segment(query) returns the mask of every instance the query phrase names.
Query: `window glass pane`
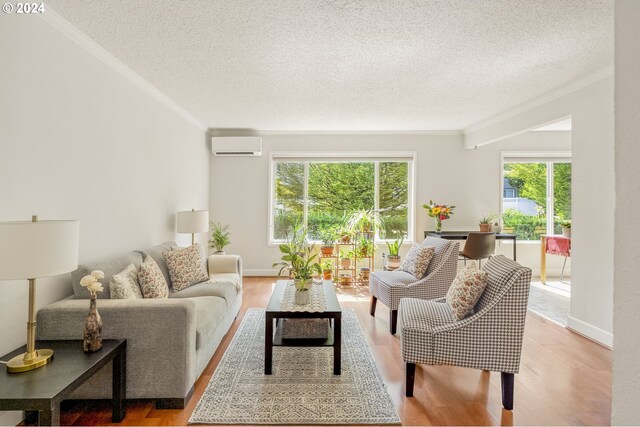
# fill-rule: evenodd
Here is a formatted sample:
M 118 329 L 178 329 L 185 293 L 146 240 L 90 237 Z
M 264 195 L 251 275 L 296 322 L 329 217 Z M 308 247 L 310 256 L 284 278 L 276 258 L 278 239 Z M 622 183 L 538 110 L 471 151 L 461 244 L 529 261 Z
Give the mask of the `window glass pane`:
M 385 229 L 384 239 L 395 239 L 408 236 L 408 162 L 380 162 L 379 167 L 379 212 Z
M 554 163 L 553 167 L 554 189 L 554 234 L 562 234 L 562 226 L 571 220 L 571 175 L 572 167 L 571 163 Z
M 503 216 L 504 232 L 515 233 L 519 240 L 538 240 L 541 234 L 546 234 L 546 182 L 547 168 L 546 163 L 504 163 L 504 179 Z M 508 195 L 513 197 L 505 197 Z
M 319 240 L 321 231 L 332 226 L 339 226 L 344 215 L 359 209 L 372 209 L 374 205 L 374 162 L 309 162 L 308 202 L 308 226 L 309 238 L 313 240 Z
M 303 163 L 295 163 L 277 162 L 275 165 L 273 213 L 273 221 L 274 225 L 273 236 L 274 240 L 286 240 L 295 224 L 302 224 L 303 218 L 304 178 L 304 167 Z

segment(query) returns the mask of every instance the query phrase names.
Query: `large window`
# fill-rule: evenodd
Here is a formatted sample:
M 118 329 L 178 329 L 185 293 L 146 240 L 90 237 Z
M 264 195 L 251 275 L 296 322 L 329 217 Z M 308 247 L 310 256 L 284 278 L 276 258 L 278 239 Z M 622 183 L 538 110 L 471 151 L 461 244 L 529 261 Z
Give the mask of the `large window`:
M 341 157 L 316 156 L 306 157 L 273 154 L 272 162 L 270 241 L 275 243 L 286 240 L 294 225 L 305 225 L 308 229 L 309 237 L 314 240 L 319 240 L 323 230 L 342 225 L 346 216 L 359 209 L 371 209 L 378 212 L 386 230 L 375 237 L 379 240 L 405 237 L 405 241 L 411 241 L 412 225 L 413 199 L 412 194 L 413 156 L 399 153 L 396 157 L 386 155 L 382 157 L 345 156 Z
M 571 164 L 569 156 L 563 154 L 526 156 L 522 155 L 504 156 L 503 167 L 503 189 L 502 218 L 505 232 L 514 232 L 519 240 L 538 240 L 541 234 L 561 234 L 561 226 L 571 221 Z

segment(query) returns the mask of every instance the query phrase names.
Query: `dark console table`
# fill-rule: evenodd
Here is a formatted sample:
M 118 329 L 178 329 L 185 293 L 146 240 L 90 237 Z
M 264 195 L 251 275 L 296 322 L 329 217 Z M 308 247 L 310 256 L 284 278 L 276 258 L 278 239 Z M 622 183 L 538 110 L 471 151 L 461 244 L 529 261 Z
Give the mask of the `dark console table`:
M 470 231 L 444 231 L 439 233 L 435 232 L 428 231 L 424 231 L 424 235 L 425 239 L 428 236 L 451 240 L 466 240 Z M 517 240 L 515 234 L 505 233 L 496 233 L 496 240 L 513 240 L 513 260 L 516 261 L 516 252 Z
M 49 364 L 31 371 L 19 373 L 8 373 L 5 366 L 0 365 L 0 410 L 26 410 L 28 418 L 34 419 L 37 414 L 39 425 L 60 425 L 60 403 L 75 389 L 109 362 L 113 360 L 112 395 L 112 422 L 120 422 L 125 418 L 126 380 L 126 340 L 104 340 L 102 349 L 94 353 L 84 354 L 81 340 L 62 340 L 60 341 L 36 341 L 36 348 L 46 348 L 54 350 L 54 359 Z M 7 361 L 25 351 L 25 346 L 0 358 L 1 361 Z

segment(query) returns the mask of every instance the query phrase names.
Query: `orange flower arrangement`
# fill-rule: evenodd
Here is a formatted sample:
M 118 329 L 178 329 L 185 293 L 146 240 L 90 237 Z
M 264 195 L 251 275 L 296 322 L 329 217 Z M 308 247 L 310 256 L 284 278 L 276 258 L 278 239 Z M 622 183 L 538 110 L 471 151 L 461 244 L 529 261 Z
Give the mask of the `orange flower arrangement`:
M 442 221 L 450 218 L 453 213 L 454 205 L 435 204 L 431 199 L 429 203 L 422 206 L 427 210 L 427 215 L 435 219 L 435 231 L 439 233 L 442 227 Z

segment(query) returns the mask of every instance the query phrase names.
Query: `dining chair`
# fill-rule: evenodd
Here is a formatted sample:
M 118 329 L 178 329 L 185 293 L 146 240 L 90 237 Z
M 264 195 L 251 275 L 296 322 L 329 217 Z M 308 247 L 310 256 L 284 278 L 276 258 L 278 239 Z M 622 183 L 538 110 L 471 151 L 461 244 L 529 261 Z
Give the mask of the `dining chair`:
M 490 258 L 495 253 L 496 234 L 492 232 L 470 232 L 466 240 L 463 250 L 459 252 L 460 259 L 464 260 L 466 266 L 466 259 L 477 260 L 480 266 L 482 259 Z

